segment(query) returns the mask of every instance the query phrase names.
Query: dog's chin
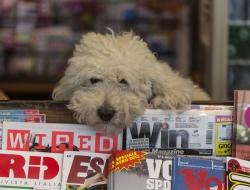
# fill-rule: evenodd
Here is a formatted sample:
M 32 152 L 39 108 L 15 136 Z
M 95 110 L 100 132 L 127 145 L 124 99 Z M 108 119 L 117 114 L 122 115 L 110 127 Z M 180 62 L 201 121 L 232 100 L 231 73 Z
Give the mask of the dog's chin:
M 131 127 L 132 125 L 132 118 L 130 122 L 118 119 L 118 117 L 115 117 L 113 118 L 109 121 L 102 121 L 97 115 L 93 114 L 88 114 L 83 116 L 82 113 L 75 112 L 74 115 L 74 116 L 79 123 L 85 124 L 89 126 L 94 128 L 97 131 L 105 134 L 108 136 L 113 136 L 118 134 L 122 132 L 124 128 Z
M 90 109 L 84 109 L 84 106 L 80 106 L 80 104 L 75 104 L 71 102 L 67 107 L 74 112 L 74 117 L 79 123 L 87 125 L 94 128 L 97 131 L 107 135 L 108 136 L 113 136 L 117 134 L 122 132 L 123 130 L 124 129 L 132 126 L 132 123 L 135 118 L 133 117 L 128 113 L 117 112 L 114 117 L 111 120 L 107 121 L 102 121 L 96 113 L 96 110 Z
M 110 120 L 108 121 L 104 121 L 99 118 L 95 111 L 87 109 L 83 109 L 83 106 L 81 106 L 74 104 L 69 104 L 67 107 L 74 112 L 74 118 L 80 123 L 85 124 L 89 126 L 94 128 L 95 130 L 107 135 L 108 136 L 113 136 L 117 134 L 122 132 L 124 129 L 129 128 L 131 127 L 134 119 L 141 115 L 144 111 L 141 106 L 141 110 L 133 110 L 136 112 L 127 112 L 123 110 L 116 113 L 114 117 Z M 76 107 L 80 107 L 82 109 L 76 109 Z
M 91 126 L 97 131 L 99 131 L 107 135 L 107 136 L 111 136 L 110 137 L 120 133 L 122 132 L 124 128 L 127 128 L 125 127 L 121 127 L 121 125 L 117 125 L 111 122 L 99 122 L 101 123 L 96 123 L 98 124 Z M 90 124 L 86 124 L 90 126 L 92 125 Z
M 115 135 L 123 131 L 123 129 L 131 127 L 134 119 L 143 114 L 147 105 L 147 99 L 139 97 L 131 93 L 117 89 L 110 88 L 107 86 L 100 86 L 102 85 L 94 87 L 92 91 L 88 90 L 89 89 L 76 91 L 70 100 L 69 104 L 67 106 L 68 109 L 74 112 L 74 116 L 76 120 L 80 123 L 85 124 L 109 136 Z M 113 116 L 107 121 L 102 120 L 99 116 L 99 109 L 105 104 L 112 108 L 116 111 Z M 96 96 L 93 95 L 96 94 Z

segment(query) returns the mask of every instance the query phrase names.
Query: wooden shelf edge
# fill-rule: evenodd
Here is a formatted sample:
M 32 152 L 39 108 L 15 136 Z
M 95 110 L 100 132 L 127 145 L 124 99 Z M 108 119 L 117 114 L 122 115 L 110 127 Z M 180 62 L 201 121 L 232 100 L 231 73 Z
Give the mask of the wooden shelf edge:
M 0 87 L 6 94 L 11 93 L 21 94 L 28 93 L 37 93 L 35 94 L 44 93 L 52 93 L 53 89 L 55 85 L 55 83 L 50 82 L 32 83 L 18 82 L 20 83 L 14 82 L 5 82 L 7 83 L 3 82 L 5 83 L 0 83 Z
M 10 100 L 8 96 L 0 89 L 0 101 L 9 101 Z

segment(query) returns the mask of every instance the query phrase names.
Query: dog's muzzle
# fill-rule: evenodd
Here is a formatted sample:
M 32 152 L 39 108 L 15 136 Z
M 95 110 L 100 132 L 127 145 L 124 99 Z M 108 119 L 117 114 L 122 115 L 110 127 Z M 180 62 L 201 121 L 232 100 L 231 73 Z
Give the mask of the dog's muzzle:
M 102 119 L 104 121 L 110 121 L 112 119 L 116 112 L 115 109 L 108 105 L 103 105 L 105 106 L 101 106 L 97 111 L 97 113 L 100 119 Z

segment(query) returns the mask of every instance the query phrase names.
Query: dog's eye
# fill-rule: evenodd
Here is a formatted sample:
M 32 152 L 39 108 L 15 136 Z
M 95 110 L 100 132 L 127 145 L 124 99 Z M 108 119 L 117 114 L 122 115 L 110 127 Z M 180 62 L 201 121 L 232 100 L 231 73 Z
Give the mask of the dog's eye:
M 91 78 L 90 81 L 92 84 L 95 84 L 99 82 L 103 82 L 101 81 L 103 80 L 95 78 Z
M 120 83 L 128 85 L 128 82 L 124 79 L 123 78 L 120 82 Z

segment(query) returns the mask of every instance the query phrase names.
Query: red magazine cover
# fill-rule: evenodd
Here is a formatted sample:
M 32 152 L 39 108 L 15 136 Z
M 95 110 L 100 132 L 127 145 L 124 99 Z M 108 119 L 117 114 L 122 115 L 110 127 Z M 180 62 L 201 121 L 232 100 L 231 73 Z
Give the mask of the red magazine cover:
M 94 189 L 103 190 L 107 190 L 107 179 L 108 159 L 111 154 L 106 154 L 87 152 L 65 151 L 63 159 L 63 174 L 62 181 L 61 190 L 77 189 L 81 189 L 96 190 Z
M 70 124 L 48 123 L 36 123 L 14 122 L 4 122 L 3 124 L 2 137 L 3 135 L 2 144 L 2 149 L 7 150 L 30 151 L 51 152 L 58 153 L 62 153 L 66 150 L 73 151 L 84 151 L 100 153 L 105 153 L 109 154 L 122 149 L 123 133 L 110 137 L 106 136 L 106 135 L 96 131 L 91 127 L 85 125 L 79 124 Z
M 37 111 L 39 113 L 39 110 L 0 110 L 0 149 L 2 149 L 2 123 L 5 122 L 32 122 L 36 123 L 45 122 L 46 120 L 46 116 L 45 114 L 36 114 Z M 25 114 L 19 115 L 14 115 L 16 114 L 20 114 L 23 113 Z M 30 114 L 34 113 L 34 115 L 30 115 Z
M 245 160 L 250 160 L 250 91 L 244 90 L 236 90 L 234 93 L 234 108 L 233 135 L 233 157 L 234 157 Z
M 0 150 L 0 190 L 7 189 L 43 189 L 49 190 L 51 189 L 56 190 L 60 190 L 61 186 L 62 172 L 62 168 L 63 154 L 50 153 L 30 152 Z

